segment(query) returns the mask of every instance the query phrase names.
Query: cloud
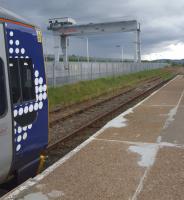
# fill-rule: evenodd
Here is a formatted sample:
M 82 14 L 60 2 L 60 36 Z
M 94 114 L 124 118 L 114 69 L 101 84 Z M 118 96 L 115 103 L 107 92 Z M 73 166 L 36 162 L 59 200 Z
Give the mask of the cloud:
M 58 17 L 69 16 L 74 18 L 81 22 L 93 22 L 126 19 L 136 19 L 141 22 L 141 28 L 142 48 L 143 54 L 148 55 L 153 52 L 158 52 L 164 50 L 164 48 L 177 42 L 180 43 L 184 42 L 183 32 L 184 28 L 184 15 L 183 11 L 184 5 L 184 1 L 180 0 L 176 1 L 172 0 L 127 0 L 92 0 L 67 0 L 63 1 L 59 0 L 23 0 L 0 0 L 0 5 L 13 11 L 20 14 L 34 23 L 38 24 L 42 29 L 46 31 L 46 27 L 48 23 L 48 19 L 52 17 Z M 100 37 L 94 37 L 90 38 L 90 50 L 92 55 L 107 56 L 114 56 L 118 58 L 119 54 L 114 47 L 118 42 L 125 46 L 125 51 L 128 57 L 133 56 L 133 33 L 129 34 L 119 34 Z M 72 39 L 73 43 L 69 53 L 84 54 L 81 42 L 79 39 Z M 53 42 L 49 41 L 50 45 Z
M 158 52 L 153 53 L 146 55 L 143 56 L 144 59 L 148 60 L 165 59 L 169 58 L 170 59 L 183 59 L 184 57 L 183 51 L 184 49 L 184 43 L 182 42 L 177 42 L 179 43 L 172 44 L 164 47 L 163 50 L 162 50 Z

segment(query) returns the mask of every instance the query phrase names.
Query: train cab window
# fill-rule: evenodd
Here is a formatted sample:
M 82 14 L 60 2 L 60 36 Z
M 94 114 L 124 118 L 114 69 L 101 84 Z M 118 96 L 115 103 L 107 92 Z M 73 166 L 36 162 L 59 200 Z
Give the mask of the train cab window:
M 35 98 L 35 94 L 34 81 L 33 76 L 34 76 L 32 63 L 31 59 L 21 59 L 19 63 L 20 63 L 21 78 L 22 88 L 22 93 L 23 101 L 27 101 L 34 100 Z
M 35 93 L 33 73 L 33 68 L 31 59 L 26 59 L 10 58 L 9 60 L 10 70 L 11 84 L 13 100 L 13 103 L 16 104 L 28 101 L 34 100 L 35 98 Z
M 5 113 L 6 107 L 6 96 L 5 87 L 5 83 L 4 68 L 3 62 L 0 58 L 0 116 L 1 116 Z

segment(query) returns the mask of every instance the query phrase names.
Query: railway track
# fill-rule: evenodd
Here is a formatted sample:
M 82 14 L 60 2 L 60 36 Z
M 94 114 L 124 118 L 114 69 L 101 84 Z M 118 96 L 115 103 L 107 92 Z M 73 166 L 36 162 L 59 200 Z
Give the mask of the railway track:
M 118 91 L 115 95 L 107 96 L 102 95 L 100 98 L 98 98 L 92 102 L 86 102 L 78 103 L 71 106 L 75 107 L 73 109 L 69 106 L 68 106 L 64 108 L 60 107 L 55 109 L 50 112 L 50 121 L 49 126 L 52 127 L 59 122 L 66 119 L 71 117 L 76 114 L 79 114 L 92 108 L 92 107 L 99 106 L 99 105 L 116 98 L 122 95 L 129 93 L 135 89 L 140 85 L 143 83 L 146 84 L 152 83 L 154 81 L 160 80 L 160 77 L 155 77 L 150 79 L 150 78 L 140 82 L 137 87 L 129 88 L 124 89 L 119 92 Z
M 165 84 L 168 80 L 164 80 L 164 81 L 160 78 L 156 78 L 146 82 L 146 83 L 135 88 L 129 89 L 122 93 L 108 99 L 103 100 L 94 105 L 91 105 L 75 112 L 73 114 L 69 114 L 68 116 L 64 115 L 58 119 L 56 123 L 51 124 L 50 133 L 50 140 L 48 148 L 45 154 L 48 155 L 47 167 L 52 164 L 57 160 L 73 149 L 88 138 L 102 127 L 110 120 L 116 116 L 121 113 L 129 107 L 135 104 L 139 101 L 143 99 L 155 90 Z

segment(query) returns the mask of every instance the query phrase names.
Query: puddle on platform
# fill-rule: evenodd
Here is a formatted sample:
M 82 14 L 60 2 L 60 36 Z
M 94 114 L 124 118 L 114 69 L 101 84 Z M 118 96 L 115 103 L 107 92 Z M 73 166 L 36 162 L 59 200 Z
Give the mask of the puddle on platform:
M 138 165 L 142 167 L 149 167 L 153 165 L 155 160 L 156 155 L 159 148 L 159 145 L 157 144 L 140 144 L 142 145 L 138 145 L 130 146 L 128 149 L 129 151 L 139 154 L 141 157 L 139 161 L 138 160 Z
M 20 199 L 17 200 L 54 200 L 59 198 L 60 200 L 64 195 L 64 193 L 60 191 L 54 190 L 53 191 L 47 194 L 43 194 L 42 192 L 38 192 L 29 194 Z
M 122 114 L 112 120 L 106 124 L 103 128 L 103 129 L 112 128 L 122 128 L 127 126 L 128 124 L 127 122 L 129 121 L 124 117 L 127 115 L 131 113 L 133 113 L 133 109 L 129 109 Z
M 49 200 L 48 196 L 43 194 L 44 193 L 38 192 L 36 193 L 32 193 L 27 195 L 23 198 L 22 198 L 18 200 Z

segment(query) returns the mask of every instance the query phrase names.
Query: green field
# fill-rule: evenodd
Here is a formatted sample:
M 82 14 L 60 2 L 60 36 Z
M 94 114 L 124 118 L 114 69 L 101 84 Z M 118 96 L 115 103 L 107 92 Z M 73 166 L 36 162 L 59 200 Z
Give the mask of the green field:
M 87 81 L 83 81 L 73 84 L 63 86 L 55 88 L 50 87 L 49 90 L 49 103 L 50 109 L 52 109 L 56 106 L 60 106 L 58 105 L 64 106 L 79 102 L 86 100 L 88 100 L 107 93 L 114 92 L 121 88 L 125 88 L 134 86 L 141 81 L 145 80 L 146 79 L 159 76 L 165 79 L 169 78 L 173 76 L 172 72 L 166 69 L 155 69 L 157 70 L 144 71 L 132 74 L 127 75 L 123 75 L 116 77 L 101 78 L 96 80 Z

